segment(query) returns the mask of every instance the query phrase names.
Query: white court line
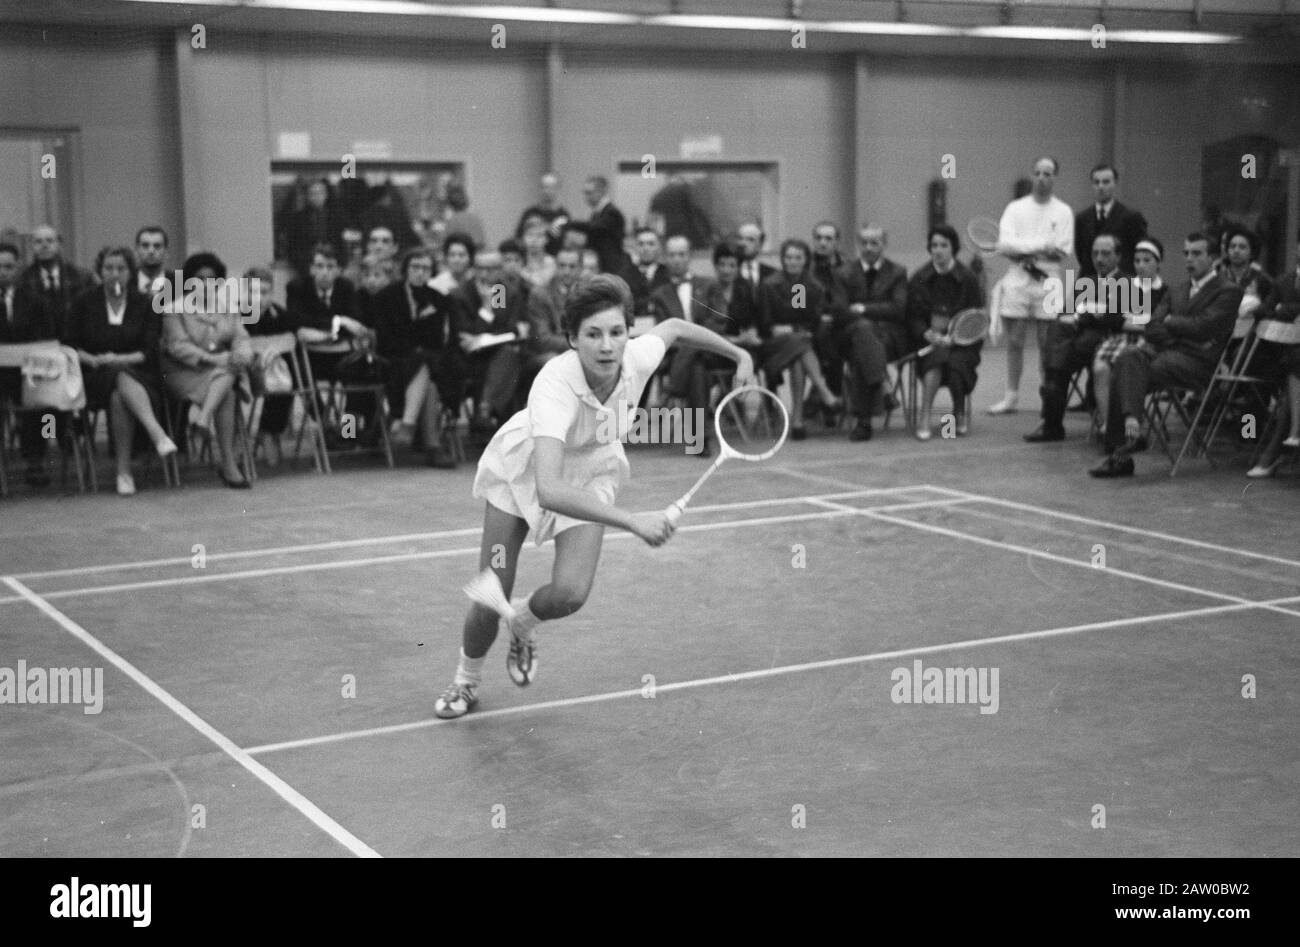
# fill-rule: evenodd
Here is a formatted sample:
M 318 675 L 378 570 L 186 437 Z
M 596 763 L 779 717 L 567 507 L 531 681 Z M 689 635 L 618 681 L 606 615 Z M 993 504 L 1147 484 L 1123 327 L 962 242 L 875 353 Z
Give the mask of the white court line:
M 938 486 L 929 485 L 930 489 L 983 502 L 1073 521 L 1085 524 L 1158 539 L 1275 563 L 1300 568 L 1300 561 L 1289 559 L 1146 529 L 1075 515 L 1037 506 L 980 494 Z
M 284 555 L 386 544 L 481 535 L 481 527 L 467 528 L 332 541 L 229 552 L 208 553 L 205 558 L 209 562 Z M 180 556 L 171 558 L 135 561 L 12 574 L 22 580 L 92 574 L 104 572 L 125 571 L 175 565 L 190 565 L 192 556 Z M 807 500 L 804 496 L 753 500 L 706 505 L 694 505 L 692 509 L 695 513 L 796 504 Z M 821 494 L 824 499 L 849 499 L 935 489 L 926 487 L 863 488 L 859 485 L 847 484 L 857 488 L 847 492 Z
M 17 580 L 6 576 L 3 582 L 85 645 L 97 653 L 219 748 L 351 853 L 360 857 L 380 857 L 378 853 L 344 828 L 304 796 L 213 727 L 129 662 L 105 645 L 75 622 Z
M 353 559 L 190 576 L 42 592 L 44 598 L 53 600 L 188 585 L 262 578 L 273 576 L 360 567 L 381 564 L 435 559 L 479 553 L 479 546 L 398 554 Z M 843 507 L 828 503 L 829 509 L 814 513 L 792 514 L 680 526 L 677 533 L 702 532 L 726 529 L 810 521 L 843 517 L 862 512 L 859 508 Z M 606 534 L 605 541 L 634 539 L 633 534 L 620 531 Z M 22 602 L 23 596 L 0 597 L 0 604 Z M 813 498 L 791 498 L 789 504 L 813 502 Z M 931 501 L 941 505 L 949 505 L 958 501 L 951 499 Z M 906 504 L 913 509 L 922 504 Z
M 1078 560 L 1045 551 L 992 539 L 936 525 L 878 513 L 870 509 L 849 507 L 813 498 L 807 502 L 830 509 L 853 510 L 857 515 L 988 546 L 1025 555 L 1086 569 L 1196 595 L 1242 604 L 1251 601 L 1241 597 L 1186 585 L 1107 566 L 1095 566 L 1089 561 Z M 1276 612 L 1300 618 L 1300 612 L 1274 606 L 1261 606 Z
M 884 660 L 913 657 L 935 653 L 1049 638 L 1163 621 L 1171 621 L 1267 607 L 1289 602 L 1300 602 L 1300 595 L 1266 601 L 1239 603 L 1110 620 L 986 638 L 979 638 L 763 669 L 692 680 L 655 685 L 655 693 L 660 694 L 713 685 L 757 680 L 807 671 L 844 667 Z M 578 706 L 634 697 L 642 697 L 644 689 L 639 688 L 555 700 L 472 713 L 458 720 L 445 720 L 436 718 L 249 747 L 246 752 L 257 755 L 318 746 L 352 740 L 394 734 L 443 725 L 463 726 L 475 721 L 536 711 Z

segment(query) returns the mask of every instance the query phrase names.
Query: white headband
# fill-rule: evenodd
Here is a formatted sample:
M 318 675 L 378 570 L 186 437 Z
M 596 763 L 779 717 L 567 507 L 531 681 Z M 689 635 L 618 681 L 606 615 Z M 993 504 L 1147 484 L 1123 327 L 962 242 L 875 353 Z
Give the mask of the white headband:
M 1135 253 L 1139 250 L 1145 250 L 1151 253 L 1158 261 L 1162 260 L 1162 255 L 1157 246 L 1148 240 L 1140 240 L 1135 247 Z

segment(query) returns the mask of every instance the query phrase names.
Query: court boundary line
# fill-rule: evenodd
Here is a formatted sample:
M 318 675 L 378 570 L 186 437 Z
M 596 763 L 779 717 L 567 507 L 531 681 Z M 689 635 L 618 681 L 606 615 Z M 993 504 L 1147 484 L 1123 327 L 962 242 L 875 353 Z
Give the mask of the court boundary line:
M 877 520 L 980 544 L 999 549 L 1123 578 L 1146 583 L 1181 592 L 1236 603 L 1245 603 L 1251 600 L 1241 597 L 1185 585 L 1167 580 L 1106 566 L 1094 566 L 1091 562 L 1071 559 L 1054 553 L 989 538 L 937 525 L 879 513 L 870 509 L 849 507 L 817 499 L 810 499 L 810 503 L 831 509 L 852 510 L 858 515 Z M 1300 617 L 1300 612 L 1274 606 L 1259 606 L 1294 617 Z
M 655 685 L 655 695 L 720 684 L 750 681 L 808 671 L 845 667 L 896 658 L 907 658 L 946 651 L 963 650 L 998 644 L 1010 644 L 1165 621 L 1172 621 L 1267 607 L 1281 603 L 1300 602 L 1300 595 L 1269 600 L 1250 601 L 1108 620 L 984 638 L 971 639 L 788 665 Z M 435 717 L 402 723 L 259 745 L 245 748 L 250 755 L 262 755 L 448 725 L 463 726 L 470 722 L 530 712 L 599 703 L 631 697 L 644 697 L 644 686 L 628 689 L 507 707 L 471 713 L 462 718 L 448 720 Z
M 84 645 L 88 647 L 219 748 L 228 756 L 352 854 L 361 857 L 381 857 L 379 853 L 341 825 L 312 802 L 150 678 L 80 625 L 16 579 L 6 576 L 2 582 Z
M 991 496 L 929 484 L 928 488 L 955 496 L 962 496 L 978 501 L 1095 526 L 1197 547 L 1214 551 L 1235 554 L 1243 557 L 1259 559 L 1300 569 L 1300 561 L 1242 549 L 1157 531 L 1082 516 Z
M 206 554 L 205 559 L 209 562 L 268 556 L 292 555 L 309 552 L 445 538 L 456 538 L 482 533 L 480 527 L 473 527 L 322 542 Z M 19 580 L 51 578 L 177 565 L 186 565 L 192 561 L 192 556 L 178 556 L 169 558 L 144 560 L 10 574 Z M 707 505 L 701 504 L 691 508 L 696 513 L 800 503 L 806 500 L 806 496 L 752 500 Z M 847 499 L 937 489 L 926 485 L 904 487 L 871 488 L 859 487 L 851 491 L 822 494 L 826 499 Z
M 273 576 L 451 557 L 479 552 L 478 545 L 370 557 L 270 567 L 233 572 L 182 576 L 117 584 L 45 591 L 38 593 L 50 600 L 56 600 L 197 584 L 260 579 Z M 844 516 L 860 508 L 833 506 L 821 511 L 693 524 L 679 527 L 678 532 L 699 532 L 792 522 L 807 522 Z M 812 501 L 808 496 L 779 501 L 744 501 L 756 505 L 767 506 L 786 505 L 807 505 Z M 968 501 L 964 498 L 948 498 L 916 502 L 948 505 Z M 620 531 L 607 534 L 606 540 L 627 540 L 636 538 L 630 533 Z M 0 605 L 23 601 L 20 596 L 0 597 Z M 903 507 L 914 508 L 918 503 L 906 503 Z M 696 512 L 707 512 L 709 508 L 701 508 Z M 891 510 L 901 505 L 890 505 Z

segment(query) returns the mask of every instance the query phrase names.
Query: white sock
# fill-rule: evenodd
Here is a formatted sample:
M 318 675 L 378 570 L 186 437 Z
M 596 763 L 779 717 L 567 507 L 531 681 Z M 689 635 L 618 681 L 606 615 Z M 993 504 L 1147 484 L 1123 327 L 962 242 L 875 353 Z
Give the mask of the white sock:
M 477 685 L 481 683 L 483 665 L 486 659 L 486 655 L 476 659 L 468 657 L 462 647 L 460 655 L 458 666 L 454 679 L 455 684 L 468 684 Z
M 532 611 L 529 597 L 512 603 L 516 610 L 516 614 L 510 623 L 511 632 L 518 638 L 525 641 L 531 641 L 533 637 L 533 631 L 544 621 Z

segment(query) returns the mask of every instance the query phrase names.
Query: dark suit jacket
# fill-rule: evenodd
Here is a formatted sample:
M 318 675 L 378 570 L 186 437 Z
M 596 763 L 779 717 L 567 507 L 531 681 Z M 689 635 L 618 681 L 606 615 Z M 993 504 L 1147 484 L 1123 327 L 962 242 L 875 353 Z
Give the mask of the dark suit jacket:
M 1218 275 L 1189 301 L 1190 283 L 1170 290 L 1170 315 L 1161 321 L 1153 321 L 1146 327 L 1146 338 L 1161 351 L 1173 351 L 1185 354 L 1212 368 L 1232 334 L 1243 293 L 1241 289 Z
M 757 316 L 759 333 L 764 338 L 769 338 L 773 325 L 789 325 L 814 335 L 819 327 L 825 292 L 824 288 L 807 271 L 802 279 L 792 279 L 778 272 L 765 279 L 760 286 L 757 298 Z M 794 305 L 796 298 L 795 286 L 803 285 L 803 304 L 800 308 Z
M 1108 285 L 1100 284 L 1094 287 L 1094 312 L 1076 312 L 1078 331 L 1094 330 L 1110 333 L 1123 331 L 1125 311 L 1120 306 L 1125 292 L 1133 286 L 1121 287 L 1118 282 L 1133 279 L 1132 274 L 1124 271 L 1122 267 L 1113 276 L 1116 285 L 1112 290 Z
M 121 326 L 113 326 L 108 323 L 105 295 L 101 287 L 95 286 L 81 294 L 72 301 L 63 329 L 61 339 L 67 346 L 94 354 L 143 352 L 146 362 L 140 368 L 149 373 L 157 371 L 162 318 L 152 308 L 152 298 L 136 292 L 131 287 L 126 294 L 126 308 Z
M 502 307 L 490 308 L 491 299 L 483 300 L 474 281 L 469 281 L 451 294 L 461 302 L 457 323 L 452 331 L 476 334 L 518 332 L 518 323 L 527 322 L 528 293 L 527 286 L 522 280 L 502 279 L 505 290 Z M 489 305 L 492 315 L 490 320 L 483 317 L 482 310 L 485 305 Z
M 737 277 L 733 285 L 732 296 L 727 308 L 728 321 L 723 335 L 735 335 L 749 328 L 758 328 L 758 310 L 755 292 L 748 282 Z
M 777 268 L 766 263 L 758 262 L 759 280 L 757 286 L 744 277 L 743 262 L 737 278 L 738 282 L 744 282 L 750 285 L 752 293 L 756 301 L 762 283 L 778 272 Z
M 9 323 L 5 317 L 3 302 L 4 291 L 0 289 L 0 344 L 12 344 L 59 339 L 59 326 L 41 298 L 32 294 L 27 288 L 21 285 L 15 285 L 12 303 L 13 313 L 13 323 Z
M 406 284 L 402 282 L 389 285 L 376 294 L 372 308 L 377 336 L 376 350 L 380 356 L 391 359 L 406 358 L 422 351 L 429 352 L 441 350 L 448 345 L 455 346 L 455 318 L 458 310 L 444 294 L 426 286 L 413 288 L 410 292 L 415 302 L 415 314 L 412 313 Z
M 1121 241 L 1121 258 L 1120 269 L 1132 272 L 1134 250 L 1137 242 L 1147 235 L 1147 221 L 1141 213 L 1116 201 L 1112 205 L 1104 225 L 1097 225 L 1096 203 L 1090 204 L 1076 215 L 1074 229 L 1074 247 L 1079 266 L 1077 272 L 1080 277 L 1091 277 L 1095 275 L 1095 268 L 1092 262 L 1092 243 L 1099 233 L 1115 234 Z
M 906 334 L 907 274 L 903 267 L 883 257 L 869 293 L 861 259 L 852 260 L 836 271 L 834 284 L 831 290 L 831 311 L 835 319 L 837 328 L 844 329 L 858 316 L 849 310 L 854 303 L 862 303 L 866 307 L 861 317 L 880 323 L 897 327 L 897 331 Z
M 612 203 L 608 203 L 598 211 L 594 212 L 588 221 L 580 225 L 587 235 L 589 247 L 596 251 L 599 258 L 601 270 L 606 273 L 618 273 L 626 259 L 623 249 L 623 242 L 626 226 L 624 215 Z
M 628 260 L 617 274 L 627 282 L 633 296 L 634 314 L 640 316 L 649 315 L 649 299 L 652 292 L 659 287 L 671 282 L 666 265 L 662 263 L 657 263 L 652 277 L 648 280 L 635 262 Z
M 357 301 L 355 288 L 351 282 L 341 277 L 335 281 L 328 309 L 319 297 L 311 277 L 300 277 L 291 281 L 286 288 L 286 302 L 291 318 L 298 326 L 317 329 L 327 332 L 331 331 L 333 315 L 357 316 Z
M 563 323 L 564 309 L 567 295 L 561 291 L 558 279 L 554 278 L 543 288 L 534 288 L 529 294 L 527 312 L 529 327 L 529 337 L 525 346 L 531 353 L 540 354 L 546 352 L 560 353 L 568 350 L 569 346 Z
M 717 332 L 731 331 L 724 315 L 727 307 L 719 286 L 715 281 L 707 277 L 691 275 L 691 314 L 683 312 L 676 285 L 670 282 L 656 288 L 650 295 L 650 311 L 657 323 L 672 318 L 682 318 Z
M 80 295 L 96 285 L 95 279 L 91 273 L 65 260 L 59 260 L 60 282 L 58 291 L 46 291 L 39 263 L 35 262 L 23 270 L 18 279 L 19 285 L 26 287 L 27 291 L 41 299 L 55 324 L 60 329 L 73 301 Z

